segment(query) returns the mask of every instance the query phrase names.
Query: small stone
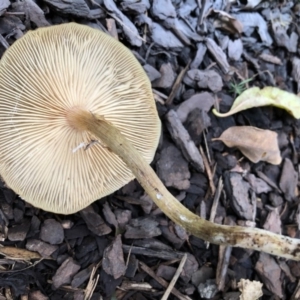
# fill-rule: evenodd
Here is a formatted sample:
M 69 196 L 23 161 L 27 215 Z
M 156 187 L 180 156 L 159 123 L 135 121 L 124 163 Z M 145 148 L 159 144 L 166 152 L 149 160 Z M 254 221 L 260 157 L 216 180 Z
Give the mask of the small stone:
M 204 43 L 198 43 L 197 46 L 197 51 L 195 56 L 192 62 L 191 61 L 190 69 L 198 69 L 203 60 L 207 50 L 207 48 Z
M 169 226 L 160 226 L 160 230 L 163 237 L 171 243 L 175 249 L 180 249 L 184 243 L 185 241 L 181 239 L 175 234 L 173 229 Z
M 272 191 L 272 189 L 266 182 L 259 178 L 258 178 L 253 174 L 248 174 L 246 178 L 250 185 L 252 189 L 253 189 L 256 194 L 268 193 L 268 192 Z
M 31 292 L 30 292 L 29 296 L 29 300 L 49 300 L 49 298 L 43 294 L 42 293 L 41 291 L 33 291 Z
M 148 77 L 151 82 L 156 80 L 160 78 L 161 76 L 160 72 L 155 69 L 155 68 L 148 64 L 145 64 L 143 67 Z
M 255 269 L 262 281 L 270 292 L 280 298 L 284 297 L 283 296 L 282 284 L 281 275 L 281 270 L 279 266 L 276 262 L 274 258 L 267 254 L 262 252 L 259 254 L 259 258 L 255 266 Z
M 24 211 L 18 208 L 14 208 L 13 212 L 15 221 L 18 223 L 22 221 L 24 217 Z
M 281 235 L 282 231 L 281 226 L 281 220 L 278 209 L 276 207 L 275 209 L 269 212 L 265 222 L 263 226 L 263 228 L 274 233 Z
M 152 210 L 154 202 L 153 201 L 151 197 L 146 193 L 143 193 L 145 194 L 141 196 L 140 199 L 142 202 L 141 201 L 141 206 L 143 210 L 146 214 L 150 214 L 150 213 Z
M 61 224 L 64 230 L 65 229 L 71 229 L 73 227 L 74 223 L 70 220 L 63 220 L 61 223 Z
M 241 60 L 240 59 L 243 52 L 243 41 L 242 43 L 241 39 L 237 39 L 233 40 L 229 39 L 228 44 L 228 54 L 229 58 L 235 61 Z
M 75 275 L 72 280 L 71 285 L 73 288 L 77 288 L 78 287 L 82 284 L 90 277 L 93 267 L 93 265 L 92 265 L 87 268 L 82 270 Z
M 86 223 L 89 230 L 96 234 L 98 236 L 109 234 L 112 230 L 105 222 L 99 214 L 95 212 L 92 206 L 91 205 L 80 211 L 80 214 Z
M 130 256 L 127 263 L 126 273 L 125 276 L 129 278 L 134 278 L 138 269 L 138 265 L 139 261 L 137 259 L 135 255 L 130 255 Z
M 197 286 L 201 283 L 205 283 L 208 279 L 212 279 L 213 278 L 215 273 L 214 274 L 214 269 L 210 267 L 203 265 L 200 269 L 195 272 L 194 273 L 192 276 L 192 283 L 196 286 Z
M 167 64 L 162 64 L 162 65 L 160 69 L 161 78 L 158 79 L 153 82 L 153 87 L 163 88 L 167 89 L 171 88 L 175 80 L 176 76 L 175 72 L 174 72 L 171 64 L 169 63 L 165 63 Z
M 212 70 L 207 70 L 201 71 L 197 69 L 192 69 L 187 72 L 183 80 L 185 84 L 194 88 L 197 87 L 201 88 L 208 89 L 215 93 L 221 91 L 223 86 L 222 78 L 216 71 Z
M 90 14 L 90 10 L 86 2 L 82 0 L 70 1 L 61 1 L 45 0 L 46 3 L 51 6 L 52 9 L 58 13 L 76 16 L 77 17 L 87 18 Z
M 62 226 L 60 223 L 53 219 L 49 219 L 45 220 L 41 228 L 40 237 L 43 241 L 47 242 L 53 245 L 59 244 L 63 242 L 64 236 L 64 231 Z
M 231 173 L 225 177 L 225 180 L 228 180 L 228 187 L 231 189 L 229 198 L 231 199 L 231 204 L 233 208 L 239 217 L 244 219 L 253 221 L 255 216 L 256 208 L 256 203 L 254 198 L 249 196 L 249 191 L 250 187 L 249 183 L 244 180 L 240 174 L 236 173 Z
M 207 299 L 211 299 L 215 296 L 218 291 L 218 288 L 214 279 L 209 279 L 204 283 L 200 283 L 198 287 L 198 291 L 201 297 Z
M 46 258 L 50 257 L 52 253 L 56 251 L 58 248 L 58 246 L 52 245 L 36 239 L 31 239 L 27 241 L 26 248 L 28 250 L 38 252 L 41 256 Z
M 181 49 L 185 46 L 183 44 L 176 36 L 172 31 L 166 28 L 165 28 L 161 25 L 159 23 L 153 22 L 152 25 L 152 33 L 151 37 L 154 43 L 161 47 L 166 48 L 171 50 L 176 49 Z
M 210 117 L 209 117 L 207 112 L 198 108 L 197 108 L 190 112 L 187 119 L 187 120 L 184 125 L 189 133 L 192 139 L 197 145 L 201 143 L 202 139 L 202 134 L 204 130 L 210 126 L 211 126 L 211 122 Z
M 30 222 L 26 221 L 19 225 L 17 225 L 8 229 L 8 239 L 11 241 L 23 241 L 26 237 L 30 227 Z
M 74 275 L 79 271 L 80 267 L 80 265 L 76 263 L 73 259 L 74 258 L 69 257 L 69 258 L 65 260 L 62 264 L 57 270 L 55 274 L 52 279 L 53 280 L 52 287 L 55 290 L 59 288 L 60 286 L 71 283 L 71 281 Z
M 150 238 L 161 235 L 161 231 L 158 227 L 158 222 L 149 217 L 145 218 L 135 219 L 133 219 L 130 221 L 129 225 L 126 226 L 126 231 L 124 235 L 125 239 L 141 239 Z
M 204 172 L 204 166 L 202 157 L 200 154 L 199 150 L 196 146 L 194 142 L 191 138 L 188 132 L 183 125 L 175 111 L 171 109 L 165 116 L 167 128 L 173 140 L 180 150 L 188 162 L 190 162 L 197 171 Z
M 274 207 L 275 207 L 279 206 L 283 204 L 283 200 L 281 196 L 277 194 L 273 193 L 270 193 L 269 196 L 269 200 Z
M 129 210 L 120 209 L 116 209 L 114 212 L 115 215 L 120 228 L 124 229 L 127 224 L 128 224 L 131 219 L 131 214 L 133 213 Z
M 291 201 L 295 198 L 296 194 L 295 193 L 298 182 L 298 175 L 294 168 L 293 164 L 291 160 L 287 158 L 284 159 L 283 167 L 281 175 L 279 184 L 280 188 L 284 194 L 284 196 L 286 200 Z
M 218 167 L 224 170 L 228 170 L 232 169 L 237 166 L 237 160 L 236 156 L 228 154 L 227 155 L 223 155 L 219 152 L 215 152 L 215 159 L 217 163 L 217 167 Z
M 176 224 L 174 224 L 174 229 L 176 234 L 180 239 L 184 240 L 188 240 L 189 236 L 189 235 L 185 229 L 181 226 Z
M 199 265 L 194 255 L 188 253 L 186 262 L 180 275 L 180 278 L 186 283 L 188 283 L 191 279 L 193 274 L 199 269 Z
M 176 268 L 174 267 L 161 264 L 157 269 L 156 271 L 156 275 L 163 278 L 168 281 L 170 281 L 173 277 L 176 271 Z
M 204 93 L 198 93 L 194 94 L 188 99 L 181 104 L 179 106 L 176 112 L 181 122 L 183 123 L 187 120 L 189 113 L 193 112 L 196 108 L 197 108 L 206 112 L 208 112 L 214 104 L 215 100 L 211 94 L 207 92 L 202 92 Z
M 110 246 L 107 247 L 104 251 L 102 265 L 103 268 L 106 273 L 113 276 L 115 280 L 116 279 L 117 279 L 124 275 L 126 270 L 126 267 L 123 254 L 122 246 L 121 235 L 118 235 Z
M 188 163 L 183 157 L 181 153 L 174 145 L 170 144 L 170 145 L 166 147 L 162 153 L 157 163 L 157 173 L 158 175 L 167 187 L 173 187 L 179 190 L 184 190 L 190 188 L 190 183 L 189 181 L 190 175 Z

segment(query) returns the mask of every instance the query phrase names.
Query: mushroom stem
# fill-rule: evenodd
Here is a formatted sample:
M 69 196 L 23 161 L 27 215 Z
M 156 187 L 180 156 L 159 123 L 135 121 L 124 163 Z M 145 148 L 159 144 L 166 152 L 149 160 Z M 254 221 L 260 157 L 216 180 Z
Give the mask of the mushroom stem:
M 103 117 L 94 115 L 86 111 L 77 111 L 72 117 L 73 125 L 82 130 L 87 130 L 102 141 L 106 146 L 123 160 L 131 170 L 141 185 L 161 210 L 174 222 L 180 225 L 192 234 L 211 243 L 251 249 L 261 251 L 289 259 L 300 260 L 300 240 L 291 238 L 260 229 L 247 227 L 219 225 L 201 218 L 190 211 L 185 207 L 175 198 L 170 194 L 153 170 L 129 141 L 122 135 L 120 131 Z

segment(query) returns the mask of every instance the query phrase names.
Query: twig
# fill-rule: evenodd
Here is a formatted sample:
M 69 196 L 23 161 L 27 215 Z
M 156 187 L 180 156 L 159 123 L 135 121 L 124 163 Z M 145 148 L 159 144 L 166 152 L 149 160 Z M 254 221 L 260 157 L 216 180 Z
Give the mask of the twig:
M 217 208 L 219 201 L 220 196 L 223 188 L 223 181 L 221 177 L 220 176 L 218 183 L 217 189 L 215 194 L 212 206 L 209 220 L 213 223 L 216 215 Z M 209 242 L 206 243 L 208 249 L 209 246 Z
M 146 63 L 150 54 L 150 52 L 152 48 L 155 44 L 153 41 L 148 47 L 145 57 L 145 58 Z
M 6 40 L 2 35 L 1 33 L 0 36 L 0 43 L 5 47 L 3 48 L 8 49 L 10 46 Z
M 220 176 L 218 183 L 217 190 L 216 188 L 216 193 L 214 197 L 212 208 L 212 210 L 216 211 L 213 213 L 215 214 L 211 214 L 210 219 L 211 222 L 213 222 L 216 214 L 217 205 L 218 205 L 221 194 L 223 187 L 223 181 L 221 177 Z
M 119 40 L 118 34 L 116 26 L 116 23 L 114 19 L 112 18 L 110 19 L 106 19 L 106 24 L 108 31 L 111 36 L 117 40 Z
M 90 300 L 97 285 L 99 278 L 99 274 L 98 274 L 95 279 L 94 277 L 97 270 L 100 266 L 102 262 L 101 260 L 96 266 L 94 266 L 90 275 L 89 281 L 86 288 L 84 292 L 85 296 L 84 295 L 84 300 Z
M 152 287 L 149 283 L 144 282 L 136 283 L 138 282 L 133 282 L 123 281 L 122 284 L 118 289 L 124 291 L 131 291 L 129 290 L 142 291 L 150 292 L 153 293 L 158 291 Z M 121 298 L 116 298 L 119 299 Z
M 205 146 L 206 151 L 207 155 L 207 158 L 209 162 L 210 166 L 212 163 L 212 161 L 210 156 L 210 152 L 208 146 L 206 135 L 206 133 L 204 130 L 203 135 Z
M 213 180 L 213 175 L 207 158 L 204 152 L 202 147 L 200 145 L 199 149 L 203 160 L 203 162 L 209 181 L 209 185 L 211 190 L 211 194 L 214 195 L 216 190 Z
M 154 271 L 145 264 L 140 261 L 139 262 L 141 269 L 147 273 L 147 274 L 153 278 L 160 284 L 164 287 L 166 288 L 168 287 L 168 283 L 163 279 L 155 274 Z M 181 294 L 177 289 L 173 287 L 171 291 L 171 293 L 175 295 L 179 300 L 192 300 L 188 296 Z
M 181 70 L 181 71 L 177 77 L 175 82 L 174 83 L 170 94 L 165 104 L 167 105 L 171 105 L 176 94 L 179 88 L 183 78 L 185 74 L 189 68 L 191 61 L 192 60 L 189 60 L 185 68 Z
M 181 261 L 177 270 L 172 279 L 161 300 L 167 300 L 172 290 L 173 289 L 176 282 L 182 271 L 184 266 L 187 259 L 187 254 L 184 254 L 184 255 Z
M 166 100 L 168 97 L 164 94 L 154 89 L 152 89 L 152 90 L 154 97 L 155 100 L 163 105 L 165 105 L 165 102 L 162 100 Z
M 257 176 L 259 177 L 272 187 L 279 193 L 282 194 L 282 192 L 279 188 L 274 181 L 273 181 L 262 172 L 260 171 L 256 171 Z
M 125 266 L 126 266 L 127 269 L 129 263 L 131 254 L 132 248 L 130 247 L 127 257 Z
M 298 280 L 298 283 L 291 298 L 291 300 L 295 300 L 300 299 L 300 280 Z
M 152 92 L 160 96 L 161 98 L 166 99 L 169 97 L 155 89 L 152 89 Z
M 148 26 L 146 22 L 144 25 L 143 39 L 146 41 L 147 39 L 147 32 Z M 148 11 L 146 9 L 145 13 L 145 16 L 148 17 Z
M 223 291 L 225 286 L 225 279 L 229 264 L 232 251 L 232 247 L 228 246 L 220 246 L 219 249 L 218 262 L 216 274 L 216 281 L 218 288 L 219 291 Z
M 123 245 L 122 248 L 124 252 L 125 253 L 129 253 L 130 250 L 132 254 L 138 255 L 142 255 L 148 257 L 153 257 L 165 260 L 179 260 L 185 255 L 183 254 L 185 253 L 168 250 L 155 250 L 144 247 L 133 246 Z
M 34 267 L 46 258 L 42 258 L 40 259 L 29 266 L 22 269 L 16 270 L 10 270 L 0 271 L 0 273 L 20 273 L 26 270 Z M 15 264 L 15 261 L 14 262 Z

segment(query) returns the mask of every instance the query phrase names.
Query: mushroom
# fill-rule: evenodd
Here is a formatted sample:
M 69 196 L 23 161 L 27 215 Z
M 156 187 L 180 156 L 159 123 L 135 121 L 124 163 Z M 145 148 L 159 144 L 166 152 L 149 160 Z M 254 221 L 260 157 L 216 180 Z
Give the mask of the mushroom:
M 192 213 L 171 195 L 161 182 L 149 165 L 156 149 L 160 133 L 160 124 L 155 107 L 150 84 L 145 74 L 133 56 L 124 46 L 104 33 L 86 26 L 71 23 L 43 28 L 29 32 L 11 46 L 2 57 L 0 64 L 0 173 L 7 185 L 28 202 L 45 210 L 65 214 L 76 212 L 98 199 L 113 192 L 135 177 L 154 201 L 169 218 L 193 234 L 212 243 L 243 247 L 262 251 L 292 259 L 300 260 L 300 244 L 298 240 L 282 236 L 260 229 L 220 225 L 207 221 Z
M 29 32 L 11 46 L 1 59 L 0 76 L 1 85 L 0 98 L 0 134 L 1 138 L 0 161 L 0 173 L 7 185 L 28 202 L 35 206 L 51 212 L 69 214 L 81 210 L 96 200 L 114 192 L 134 178 L 133 174 L 123 161 L 113 153 L 94 135 L 86 131 L 78 130 L 77 125 L 72 123 L 72 115 L 77 111 L 82 110 L 105 116 L 140 152 L 148 163 L 152 161 L 159 139 L 161 127 L 148 78 L 140 65 L 128 49 L 114 39 L 98 30 L 74 23 L 48 27 Z

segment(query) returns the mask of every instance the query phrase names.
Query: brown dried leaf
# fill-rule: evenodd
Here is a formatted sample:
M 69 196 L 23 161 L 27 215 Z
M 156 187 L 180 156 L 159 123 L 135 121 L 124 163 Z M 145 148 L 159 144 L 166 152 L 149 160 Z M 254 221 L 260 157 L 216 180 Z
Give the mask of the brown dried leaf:
M 282 62 L 280 58 L 279 57 L 264 53 L 263 53 L 259 55 L 259 58 L 267 62 L 268 62 L 278 65 L 282 65 Z
M 255 127 L 247 126 L 234 126 L 224 131 L 220 137 L 212 140 L 220 140 L 224 143 L 229 147 L 236 147 L 250 160 L 255 163 L 261 161 L 265 161 L 275 165 L 280 164 L 282 159 L 281 157 L 277 139 L 277 133 L 269 130 L 263 130 Z
M 240 34 L 243 32 L 243 24 L 238 20 L 229 14 L 223 11 L 218 10 L 214 10 L 215 13 L 219 15 L 218 16 L 219 19 L 214 22 L 214 26 L 217 28 L 221 28 L 233 34 L 237 33 Z
M 40 259 L 42 258 L 41 255 L 36 252 L 30 251 L 25 249 L 12 247 L 4 246 L 5 247 L 0 247 L 0 254 L 5 256 L 7 258 L 14 260 L 21 260 L 28 261 L 32 259 Z

